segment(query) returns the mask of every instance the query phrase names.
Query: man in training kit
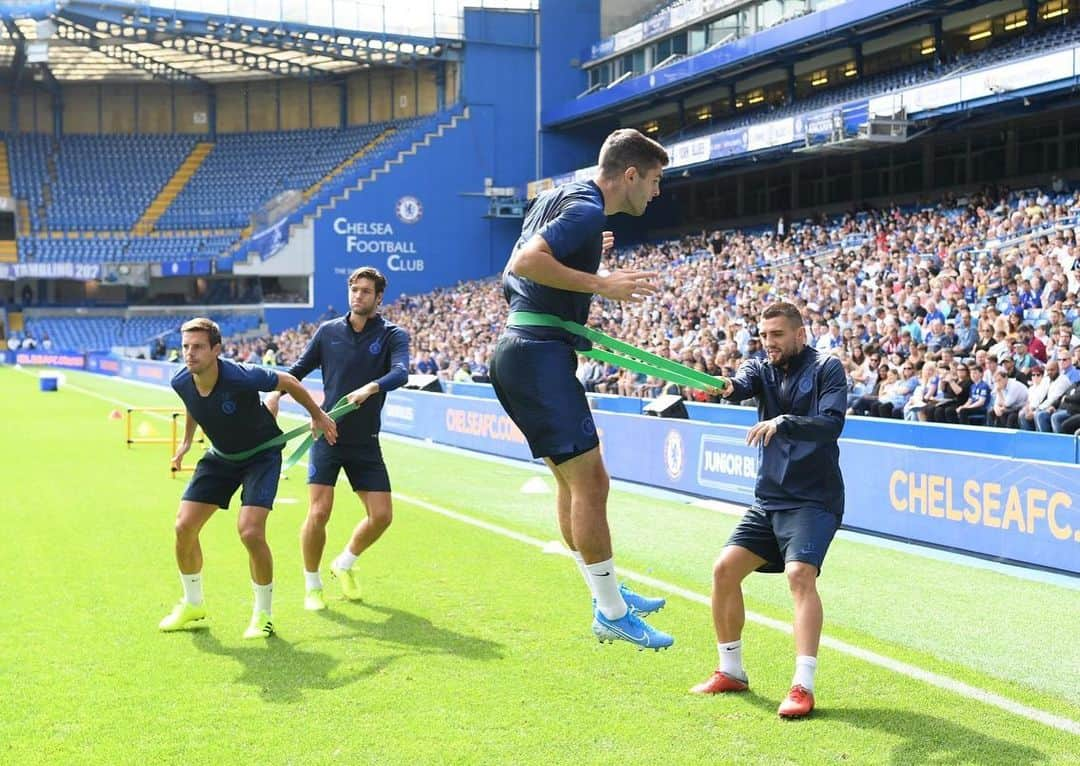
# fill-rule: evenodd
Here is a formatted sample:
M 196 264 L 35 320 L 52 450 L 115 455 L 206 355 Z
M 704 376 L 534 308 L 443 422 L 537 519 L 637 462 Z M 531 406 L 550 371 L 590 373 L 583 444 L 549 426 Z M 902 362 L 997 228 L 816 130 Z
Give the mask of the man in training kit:
M 273 417 L 260 400 L 258 392 L 278 389 L 290 393 L 311 414 L 313 434 L 322 431 L 330 444 L 338 434 L 335 422 L 323 412 L 293 376 L 220 358 L 221 334 L 216 322 L 196 317 L 181 327 L 185 367 L 172 378 L 172 386 L 186 406 L 185 435 L 172 460 L 172 468 L 179 471 L 184 455 L 190 450 L 196 424 L 201 427 L 214 448 L 201 458 L 182 497 L 175 526 L 176 538 L 175 550 L 183 588 L 183 599 L 158 626 L 164 632 L 205 625 L 207 613 L 203 601 L 201 575 L 203 560 L 199 537 L 201 528 L 218 508 L 227 508 L 235 491 L 242 485 L 241 506 L 237 521 L 238 533 L 249 554 L 249 566 L 256 598 L 252 618 L 244 638 L 263 638 L 273 634 L 271 603 L 273 575 L 272 555 L 265 538 L 265 525 L 276 495 L 281 467 L 281 445 L 259 451 L 239 461 L 219 456 L 239 456 L 282 434 Z
M 376 268 L 364 267 L 354 270 L 348 278 L 349 314 L 321 325 L 304 351 L 288 372 L 301 380 L 318 367 L 322 371 L 324 390 L 323 408 L 329 411 L 342 396 L 361 408 L 344 416 L 338 424 L 337 444 L 315 442 L 309 457 L 309 511 L 300 534 L 305 571 L 305 609 L 316 611 L 326 608 L 319 568 L 326 542 L 326 527 L 333 507 L 335 483 L 342 467 L 367 514 L 355 529 L 349 542 L 331 564 L 331 572 L 338 581 L 346 599 L 358 599 L 361 593 L 353 567 L 359 555 L 374 543 L 390 525 L 392 518 L 391 485 L 379 444 L 380 416 L 386 393 L 408 382 L 409 336 L 405 331 L 376 314 L 388 282 Z M 276 414 L 280 393 L 269 396 L 267 405 Z
M 760 331 L 768 359 L 745 361 L 734 378 L 725 378 L 721 394 L 735 402 L 756 396 L 760 421 L 747 432 L 746 444 L 761 447 L 754 502 L 732 534 L 713 569 L 712 608 L 720 665 L 710 678 L 692 689 L 694 693 L 709 694 L 745 691 L 749 681 L 741 663 L 741 636 L 746 616 L 740 582 L 753 571 L 785 572 L 794 601 L 795 674 L 789 693 L 778 709 L 779 716 L 792 718 L 808 715 L 814 707 L 814 674 L 823 618 L 822 605 L 815 585 L 828 547 L 843 518 L 844 484 L 840 469 L 838 439 L 844 425 L 847 393 L 846 376 L 839 358 L 822 354 L 807 345 L 803 318 L 795 305 L 778 301 L 763 310 Z
M 642 597 L 616 581 L 607 517 L 608 477 L 599 449 L 599 441 L 583 387 L 575 376 L 577 350 L 588 350 L 589 341 L 558 328 L 509 325 L 497 344 L 490 367 L 491 380 L 502 406 L 524 434 L 534 457 L 543 457 L 557 482 L 557 508 L 560 530 L 595 599 L 593 631 L 600 641 L 625 640 L 643 648 L 662 649 L 674 643 L 672 637 L 652 628 L 641 617 L 664 607 L 665 600 Z M 607 216 L 620 212 L 640 216 L 656 195 L 668 155 L 661 145 L 632 129 L 620 129 L 609 135 L 600 151 L 598 176 L 592 181 L 567 184 L 539 195 L 528 209 L 519 238 L 503 273 L 503 286 L 511 311 L 537 312 L 585 324 L 593 292 L 616 301 L 638 301 L 656 292 L 654 272 L 618 270 L 598 276 L 602 253 L 613 245 L 613 237 L 604 230 Z

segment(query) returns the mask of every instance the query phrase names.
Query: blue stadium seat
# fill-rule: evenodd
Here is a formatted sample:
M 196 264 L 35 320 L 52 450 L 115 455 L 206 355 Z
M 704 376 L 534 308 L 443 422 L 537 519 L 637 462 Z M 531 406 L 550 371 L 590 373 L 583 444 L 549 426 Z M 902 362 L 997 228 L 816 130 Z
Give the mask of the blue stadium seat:
M 219 135 L 213 149 L 187 185 L 158 222 L 158 228 L 242 227 L 248 224 L 253 213 L 274 196 L 288 189 L 307 190 L 388 128 L 398 129 L 404 121 L 341 128 Z
M 46 336 L 50 337 L 54 349 L 81 351 L 107 350 L 114 346 L 146 346 L 158 338 L 164 338 L 168 347 L 178 347 L 180 342 L 179 327 L 188 317 L 173 315 L 151 315 L 139 314 L 126 317 L 122 315 L 110 315 L 86 317 L 57 316 L 51 317 L 31 317 L 26 320 L 24 333 L 40 342 Z M 212 316 L 221 328 L 223 339 L 260 328 L 261 319 L 257 313 L 247 312 Z

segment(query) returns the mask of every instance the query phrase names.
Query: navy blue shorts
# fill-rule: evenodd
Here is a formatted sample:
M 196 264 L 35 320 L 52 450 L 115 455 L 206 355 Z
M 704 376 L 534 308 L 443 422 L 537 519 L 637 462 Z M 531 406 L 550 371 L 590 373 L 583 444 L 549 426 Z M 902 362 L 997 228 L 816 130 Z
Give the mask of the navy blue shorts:
M 498 340 L 490 365 L 490 377 L 497 396 L 504 409 L 524 435 L 535 458 L 548 457 L 560 462 L 571 456 L 585 453 L 599 444 L 596 428 L 583 387 L 575 375 L 577 364 L 576 353 L 567 343 L 555 340 L 535 340 L 505 335 Z
M 353 491 L 391 492 L 391 486 L 389 477 L 378 442 L 374 441 L 372 445 L 329 445 L 325 439 L 319 439 L 313 444 L 309 457 L 308 484 L 335 486 L 340 470 L 344 469 Z
M 282 463 L 281 449 L 270 449 L 262 452 L 244 461 L 228 461 L 208 451 L 198 462 L 193 475 L 183 495 L 182 500 L 212 504 L 224 509 L 228 508 L 232 497 L 242 484 L 243 488 L 241 499 L 242 506 L 253 506 L 271 509 L 276 496 Z
M 763 511 L 755 505 L 747 510 L 726 544 L 744 547 L 767 561 L 757 571 L 777 573 L 784 571 L 785 563 L 792 560 L 815 565 L 820 573 L 825 555 L 841 521 L 841 516 L 823 508 L 808 507 L 779 511 Z

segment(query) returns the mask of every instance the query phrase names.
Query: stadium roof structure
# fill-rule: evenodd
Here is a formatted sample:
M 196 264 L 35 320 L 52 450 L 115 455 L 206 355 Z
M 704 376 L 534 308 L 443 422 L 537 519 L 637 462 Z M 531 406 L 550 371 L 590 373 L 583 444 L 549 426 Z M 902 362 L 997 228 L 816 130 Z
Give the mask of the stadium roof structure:
M 273 3 L 250 0 L 181 0 L 156 4 L 103 0 L 88 2 L 57 0 L 53 2 L 15 2 L 0 5 L 0 78 L 17 82 L 28 69 L 47 83 L 107 81 L 160 81 L 208 85 L 222 81 L 305 77 L 324 80 L 373 66 L 412 66 L 422 61 L 459 58 L 462 47 L 462 0 L 282 0 Z M 537 0 L 480 0 L 485 7 L 535 8 Z

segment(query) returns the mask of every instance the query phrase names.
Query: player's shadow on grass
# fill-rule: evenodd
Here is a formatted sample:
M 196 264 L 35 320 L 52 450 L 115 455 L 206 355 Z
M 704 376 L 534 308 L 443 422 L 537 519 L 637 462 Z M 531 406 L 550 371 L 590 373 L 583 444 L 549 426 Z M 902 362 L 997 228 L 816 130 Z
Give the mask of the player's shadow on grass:
M 346 673 L 334 673 L 341 664 L 340 660 L 324 653 L 299 649 L 293 644 L 277 636 L 236 647 L 225 647 L 209 630 L 191 631 L 193 645 L 201 652 L 232 658 L 241 664 L 242 670 L 235 682 L 255 686 L 264 700 L 275 703 L 289 703 L 301 701 L 304 689 L 334 690 L 338 689 L 379 672 L 396 659 L 394 655 L 375 657 L 362 668 Z
M 901 740 L 890 749 L 888 763 L 898 766 L 910 764 L 966 764 L 975 763 L 1032 764 L 1049 763 L 1050 756 L 1030 745 L 1005 741 L 941 717 L 920 713 L 882 708 L 850 708 L 838 707 L 815 710 L 813 715 L 824 720 L 846 723 L 867 730 L 872 729 Z M 969 708 L 961 705 L 960 710 Z
M 434 624 L 428 619 L 403 610 L 366 602 L 348 605 L 349 613 L 338 609 L 326 610 L 316 613 L 322 618 L 346 628 L 353 634 L 395 646 L 407 648 L 419 654 L 446 654 L 471 660 L 487 661 L 501 659 L 503 645 L 488 639 L 463 634 Z M 353 606 L 375 613 L 376 619 L 365 619 L 356 615 Z
M 881 754 L 880 763 L 895 766 L 919 766 L 930 763 L 937 765 L 984 763 L 989 762 L 1007 764 L 1035 764 L 1048 763 L 1051 757 L 1032 746 L 1005 741 L 941 717 L 909 711 L 886 708 L 852 708 L 838 707 L 818 707 L 806 721 L 787 721 L 784 726 L 813 726 L 815 722 L 826 721 L 846 724 L 867 730 L 874 730 L 888 737 L 901 740 Z M 755 695 L 746 699 L 775 715 L 776 701 Z

